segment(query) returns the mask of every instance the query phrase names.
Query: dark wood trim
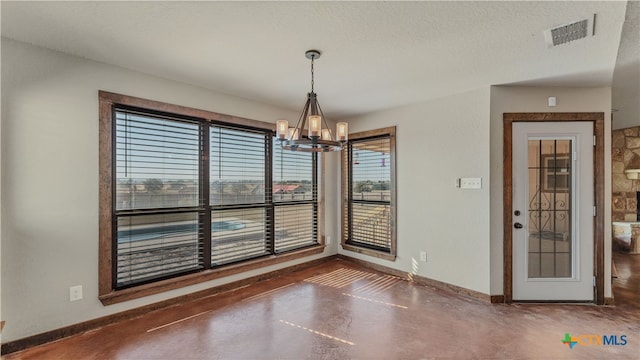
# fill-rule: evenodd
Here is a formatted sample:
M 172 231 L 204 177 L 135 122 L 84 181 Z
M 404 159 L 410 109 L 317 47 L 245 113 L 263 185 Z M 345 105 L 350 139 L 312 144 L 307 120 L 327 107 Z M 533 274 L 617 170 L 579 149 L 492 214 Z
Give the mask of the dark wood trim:
M 227 123 L 237 125 L 275 131 L 275 123 L 271 123 L 230 115 L 178 105 L 140 98 L 126 95 L 118 94 L 100 90 L 99 95 L 100 99 L 107 102 L 142 108 L 155 111 L 171 113 L 198 118 L 206 119 L 212 121 L 218 121 Z
M 573 113 L 569 112 L 552 112 L 550 113 L 504 113 L 502 117 L 506 120 L 509 120 L 513 122 L 554 122 L 577 121 L 595 121 L 600 120 L 604 121 L 604 112 L 577 112 Z
M 112 227 L 111 220 L 113 212 L 113 198 L 114 194 L 113 175 L 113 146 L 112 107 L 113 103 L 108 99 L 100 97 L 99 104 L 99 229 L 98 278 L 99 294 L 106 294 L 111 292 L 112 286 Z
M 356 140 L 379 136 L 389 136 L 390 156 L 390 170 L 391 174 L 390 185 L 390 230 L 391 228 L 390 250 L 388 253 L 346 243 L 348 234 L 349 181 L 348 183 L 349 165 L 348 152 L 343 150 L 341 156 L 341 247 L 345 250 L 354 252 L 386 260 L 391 261 L 395 261 L 397 254 L 397 213 L 396 148 L 396 126 L 391 126 L 383 128 L 370 130 L 349 134 L 349 140 Z
M 355 140 L 365 138 L 378 136 L 391 134 L 391 135 L 395 136 L 396 132 L 396 125 L 388 127 L 377 129 L 368 130 L 360 132 L 349 134 L 349 140 Z
M 395 269 L 363 260 L 353 258 L 343 255 L 337 255 L 339 260 L 347 261 L 358 265 L 367 268 L 404 279 L 420 285 L 430 286 L 437 289 L 453 293 L 459 295 L 473 298 L 491 304 L 493 296 L 469 289 L 451 284 L 428 278 L 408 272 Z
M 348 216 L 349 214 L 349 179 L 346 175 L 349 171 L 349 153 L 348 148 L 344 148 L 341 152 L 340 168 L 341 198 L 341 205 L 340 212 L 341 210 L 340 229 L 340 244 L 343 248 L 348 238 L 349 220 Z
M 615 304 L 615 300 L 613 296 L 611 297 L 605 297 L 604 301 L 604 305 L 609 306 L 614 306 Z
M 512 123 L 517 122 L 554 122 L 577 121 L 588 121 L 593 123 L 596 140 L 596 145 L 594 149 L 594 200 L 596 204 L 596 216 L 594 222 L 594 274 L 596 278 L 596 284 L 594 296 L 595 303 L 599 305 L 605 304 L 604 291 L 604 228 L 605 220 L 604 216 L 605 202 L 604 182 L 605 178 L 604 147 L 604 112 L 586 112 L 584 113 L 503 113 L 503 164 L 504 168 L 503 189 L 503 207 L 504 225 L 503 229 L 504 243 L 504 295 L 506 304 L 512 302 L 512 260 L 512 194 L 513 189 L 512 178 Z
M 218 294 L 226 292 L 232 292 L 253 284 L 287 274 L 296 271 L 308 268 L 331 261 L 336 259 L 337 255 L 330 256 L 299 264 L 225 284 L 151 304 L 94 319 L 60 328 L 2 344 L 0 352 L 4 355 L 58 340 L 109 325 L 118 322 L 127 320 L 170 307 Z
M 491 295 L 490 298 L 490 302 L 493 304 L 505 303 L 505 299 L 504 295 Z
M 594 121 L 594 134 L 596 137 L 596 143 L 594 157 L 594 198 L 596 209 L 596 214 L 594 227 L 594 269 L 596 278 L 595 301 L 597 305 L 605 305 L 605 299 L 604 290 L 605 284 L 605 258 L 604 254 L 605 248 L 605 170 L 605 155 L 604 157 L 605 134 L 604 113 L 596 113 Z
M 318 241 L 321 245 L 326 246 L 325 211 L 325 188 L 326 184 L 325 180 L 326 178 L 325 153 L 319 153 L 322 154 L 318 158 L 318 162 L 316 162 L 316 167 L 319 161 L 318 175 L 317 178 L 317 187 L 318 193 L 317 206 L 318 210 L 317 215 Z
M 518 300 L 517 302 L 520 304 L 593 304 L 593 301 L 570 300 L 557 300 L 559 301 L 553 300 Z
M 512 206 L 513 201 L 512 192 L 513 185 L 512 180 L 513 173 L 512 164 L 512 120 L 508 119 L 505 113 L 503 132 L 503 217 L 504 221 L 503 230 L 503 254 L 504 258 L 503 267 L 503 292 L 505 303 L 512 303 L 512 270 L 513 264 L 512 233 L 511 224 L 513 223 Z
M 393 253 L 388 253 L 384 252 L 357 246 L 345 243 L 342 243 L 341 247 L 345 250 L 366 255 L 386 260 L 393 261 L 396 259 L 396 255 Z
M 390 143 L 390 155 L 389 153 L 390 161 L 390 187 L 389 185 L 390 193 L 390 219 L 391 241 L 390 251 L 394 258 L 390 261 L 395 261 L 397 253 L 397 182 L 396 175 L 397 177 L 396 147 L 396 127 L 395 126 L 384 129 L 389 135 Z

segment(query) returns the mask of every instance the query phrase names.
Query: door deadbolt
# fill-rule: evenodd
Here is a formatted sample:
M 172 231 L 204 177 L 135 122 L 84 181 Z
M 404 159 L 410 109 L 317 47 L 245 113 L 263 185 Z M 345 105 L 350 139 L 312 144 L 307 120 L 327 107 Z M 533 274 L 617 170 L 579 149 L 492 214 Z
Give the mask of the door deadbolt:
M 521 223 L 517 222 L 514 224 L 514 228 L 518 229 L 522 229 L 523 227 L 523 225 Z

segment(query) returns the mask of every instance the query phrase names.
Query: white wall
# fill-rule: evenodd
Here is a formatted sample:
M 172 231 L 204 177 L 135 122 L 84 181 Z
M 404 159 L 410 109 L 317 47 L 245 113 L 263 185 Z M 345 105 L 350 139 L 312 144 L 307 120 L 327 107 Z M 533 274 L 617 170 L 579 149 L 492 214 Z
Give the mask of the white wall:
M 611 87 L 590 88 L 526 87 L 492 86 L 491 91 L 491 238 L 491 294 L 503 294 L 503 288 L 503 116 L 504 112 L 605 112 L 605 174 L 611 174 Z M 611 176 L 606 175 L 605 183 L 605 297 L 611 297 L 611 222 Z M 548 96 L 555 96 L 557 100 L 557 107 L 547 107 L 547 100 Z
M 489 120 L 490 91 L 489 87 L 417 104 L 349 119 L 350 133 L 396 125 L 397 167 L 397 259 L 393 262 L 374 258 L 339 249 L 340 253 L 410 273 L 452 284 L 483 293 L 489 294 L 489 186 L 489 151 L 490 147 Z M 479 190 L 462 190 L 455 187 L 455 179 L 462 177 L 482 177 L 484 187 Z M 420 250 L 427 250 L 427 263 L 419 262 Z
M 246 277 L 328 255 L 337 251 L 335 245 L 323 254 L 135 300 L 104 307 L 98 299 L 98 89 L 269 122 L 282 118 L 295 119 L 298 114 L 291 111 L 230 96 L 47 50 L 2 38 L 2 101 L 1 166 L 2 226 L 1 277 L 2 285 L 1 314 L 6 323 L 2 341 L 6 342 L 91 319 L 185 294 Z M 69 303 L 69 286 L 83 285 L 84 300 Z M 335 178 L 338 161 L 328 158 L 329 180 Z M 327 194 L 335 198 L 335 184 L 327 180 Z M 334 230 L 337 226 L 332 215 L 326 222 L 326 228 Z M 327 214 L 333 215 L 338 208 L 327 208 Z

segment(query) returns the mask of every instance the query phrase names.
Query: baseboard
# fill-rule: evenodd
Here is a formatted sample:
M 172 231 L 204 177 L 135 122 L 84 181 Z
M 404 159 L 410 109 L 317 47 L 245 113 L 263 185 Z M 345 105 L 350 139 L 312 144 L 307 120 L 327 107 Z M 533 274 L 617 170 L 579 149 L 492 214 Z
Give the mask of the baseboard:
M 338 259 L 352 262 L 361 266 L 405 279 L 416 283 L 422 285 L 430 286 L 442 290 L 454 293 L 460 295 L 477 299 L 489 303 L 494 302 L 494 296 L 496 302 L 504 302 L 504 297 L 501 295 L 495 295 L 493 296 L 465 288 L 421 276 L 391 268 L 382 265 L 376 264 L 370 262 L 341 255 L 337 255 Z M 502 301 L 498 301 L 500 297 L 502 297 Z
M 604 300 L 604 305 L 608 306 L 612 306 L 615 305 L 615 301 L 613 296 L 609 297 L 605 297 Z
M 490 297 L 490 301 L 492 304 L 501 303 L 505 303 L 505 299 L 504 295 L 491 295 Z
M 291 266 L 222 285 L 188 294 L 151 304 L 79 323 L 78 323 L 2 344 L 0 348 L 0 354 L 5 355 L 79 334 L 115 323 L 145 315 L 151 312 L 225 292 L 230 292 L 250 284 L 254 284 L 258 282 L 281 276 L 291 272 L 301 270 L 327 262 L 336 259 L 337 255 L 330 256 Z

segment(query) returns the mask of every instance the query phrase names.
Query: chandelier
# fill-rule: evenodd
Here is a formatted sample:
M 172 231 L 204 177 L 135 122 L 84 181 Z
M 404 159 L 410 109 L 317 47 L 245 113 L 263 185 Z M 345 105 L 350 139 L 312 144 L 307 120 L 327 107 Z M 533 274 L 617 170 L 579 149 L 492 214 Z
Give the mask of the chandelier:
M 335 135 L 330 129 L 320 106 L 317 100 L 317 95 L 314 91 L 314 60 L 320 58 L 320 52 L 316 50 L 308 50 L 305 54 L 306 58 L 311 59 L 311 90 L 307 95 L 307 99 L 295 127 L 290 128 L 287 120 L 278 120 L 276 123 L 276 135 L 281 144 L 282 148 L 287 150 L 309 152 L 322 152 L 337 151 L 341 150 L 348 140 L 348 124 L 345 122 L 340 122 L 336 124 L 336 130 Z

